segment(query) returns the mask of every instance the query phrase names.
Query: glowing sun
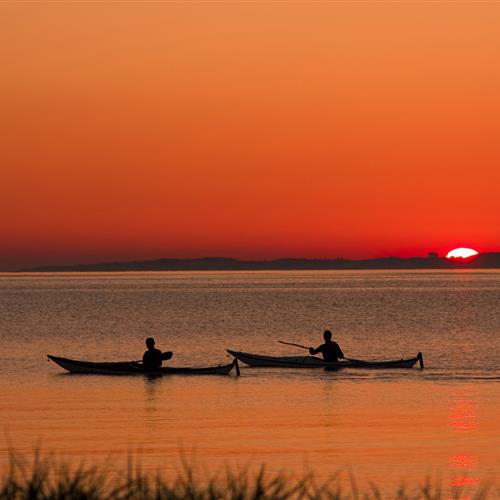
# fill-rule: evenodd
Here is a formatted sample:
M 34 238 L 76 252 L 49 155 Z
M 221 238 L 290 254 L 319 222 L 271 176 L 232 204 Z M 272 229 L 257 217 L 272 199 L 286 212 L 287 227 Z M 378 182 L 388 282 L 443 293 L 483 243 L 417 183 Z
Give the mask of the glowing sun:
M 452 259 L 465 259 L 478 255 L 477 251 L 469 248 L 465 248 L 461 247 L 462 248 L 457 248 L 450 251 L 448 253 L 445 258 Z

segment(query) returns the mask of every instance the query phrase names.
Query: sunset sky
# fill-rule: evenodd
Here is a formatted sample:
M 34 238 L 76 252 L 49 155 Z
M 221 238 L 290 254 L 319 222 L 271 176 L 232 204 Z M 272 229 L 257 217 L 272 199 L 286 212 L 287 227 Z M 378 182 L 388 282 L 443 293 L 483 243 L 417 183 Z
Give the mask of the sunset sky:
M 500 251 L 500 2 L 294 2 L 8 3 L 0 3 L 0 162 L 0 271 L 45 264 L 93 262 L 171 257 L 231 256 L 244 259 L 285 257 L 358 258 L 392 255 L 409 256 L 466 246 L 481 251 Z

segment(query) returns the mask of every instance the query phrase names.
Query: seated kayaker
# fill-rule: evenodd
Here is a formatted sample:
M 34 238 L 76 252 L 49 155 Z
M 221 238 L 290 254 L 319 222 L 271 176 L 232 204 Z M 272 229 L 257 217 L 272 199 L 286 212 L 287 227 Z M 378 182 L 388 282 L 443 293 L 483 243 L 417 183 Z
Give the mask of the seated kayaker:
M 326 330 L 323 335 L 325 342 L 316 349 L 312 347 L 308 349 L 311 355 L 315 355 L 321 353 L 325 361 L 330 362 L 337 362 L 339 358 L 344 358 L 344 355 L 340 347 L 336 342 L 332 341 L 332 331 Z
M 171 352 L 167 352 L 163 353 L 158 349 L 155 348 L 155 342 L 154 338 L 146 338 L 146 345 L 148 349 L 143 356 L 143 370 L 155 370 L 161 367 L 163 359 L 169 359 L 173 356 Z

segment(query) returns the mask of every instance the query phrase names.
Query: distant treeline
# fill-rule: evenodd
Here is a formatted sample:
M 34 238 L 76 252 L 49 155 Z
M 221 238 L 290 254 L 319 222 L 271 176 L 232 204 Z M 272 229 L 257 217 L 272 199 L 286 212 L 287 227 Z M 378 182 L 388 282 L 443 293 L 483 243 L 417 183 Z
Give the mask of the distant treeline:
M 359 260 L 354 260 L 341 258 L 329 259 L 284 258 L 273 260 L 248 261 L 222 257 L 211 257 L 195 259 L 179 259 L 173 258 L 143 261 L 68 265 L 57 265 L 26 269 L 21 269 L 17 272 L 96 272 L 151 271 L 213 271 L 236 270 L 240 271 L 257 270 L 335 270 L 434 269 L 459 269 L 463 268 L 482 269 L 489 269 L 500 268 L 500 253 L 484 253 L 470 260 L 452 260 L 435 256 L 405 258 L 393 257 Z

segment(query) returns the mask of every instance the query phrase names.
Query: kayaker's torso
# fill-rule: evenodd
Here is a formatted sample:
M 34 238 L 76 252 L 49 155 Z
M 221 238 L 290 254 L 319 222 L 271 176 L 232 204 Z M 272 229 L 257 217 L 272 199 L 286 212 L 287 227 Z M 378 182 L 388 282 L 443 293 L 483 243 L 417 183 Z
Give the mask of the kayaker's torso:
M 153 370 L 162 367 L 162 353 L 159 349 L 153 348 L 154 349 L 149 349 L 144 353 L 143 358 L 143 366 L 144 370 Z
M 337 343 L 333 341 L 327 341 L 321 345 L 317 348 L 313 350 L 312 354 L 316 354 L 321 353 L 325 361 L 330 362 L 337 362 L 339 358 L 343 358 L 344 355 L 341 349 Z

